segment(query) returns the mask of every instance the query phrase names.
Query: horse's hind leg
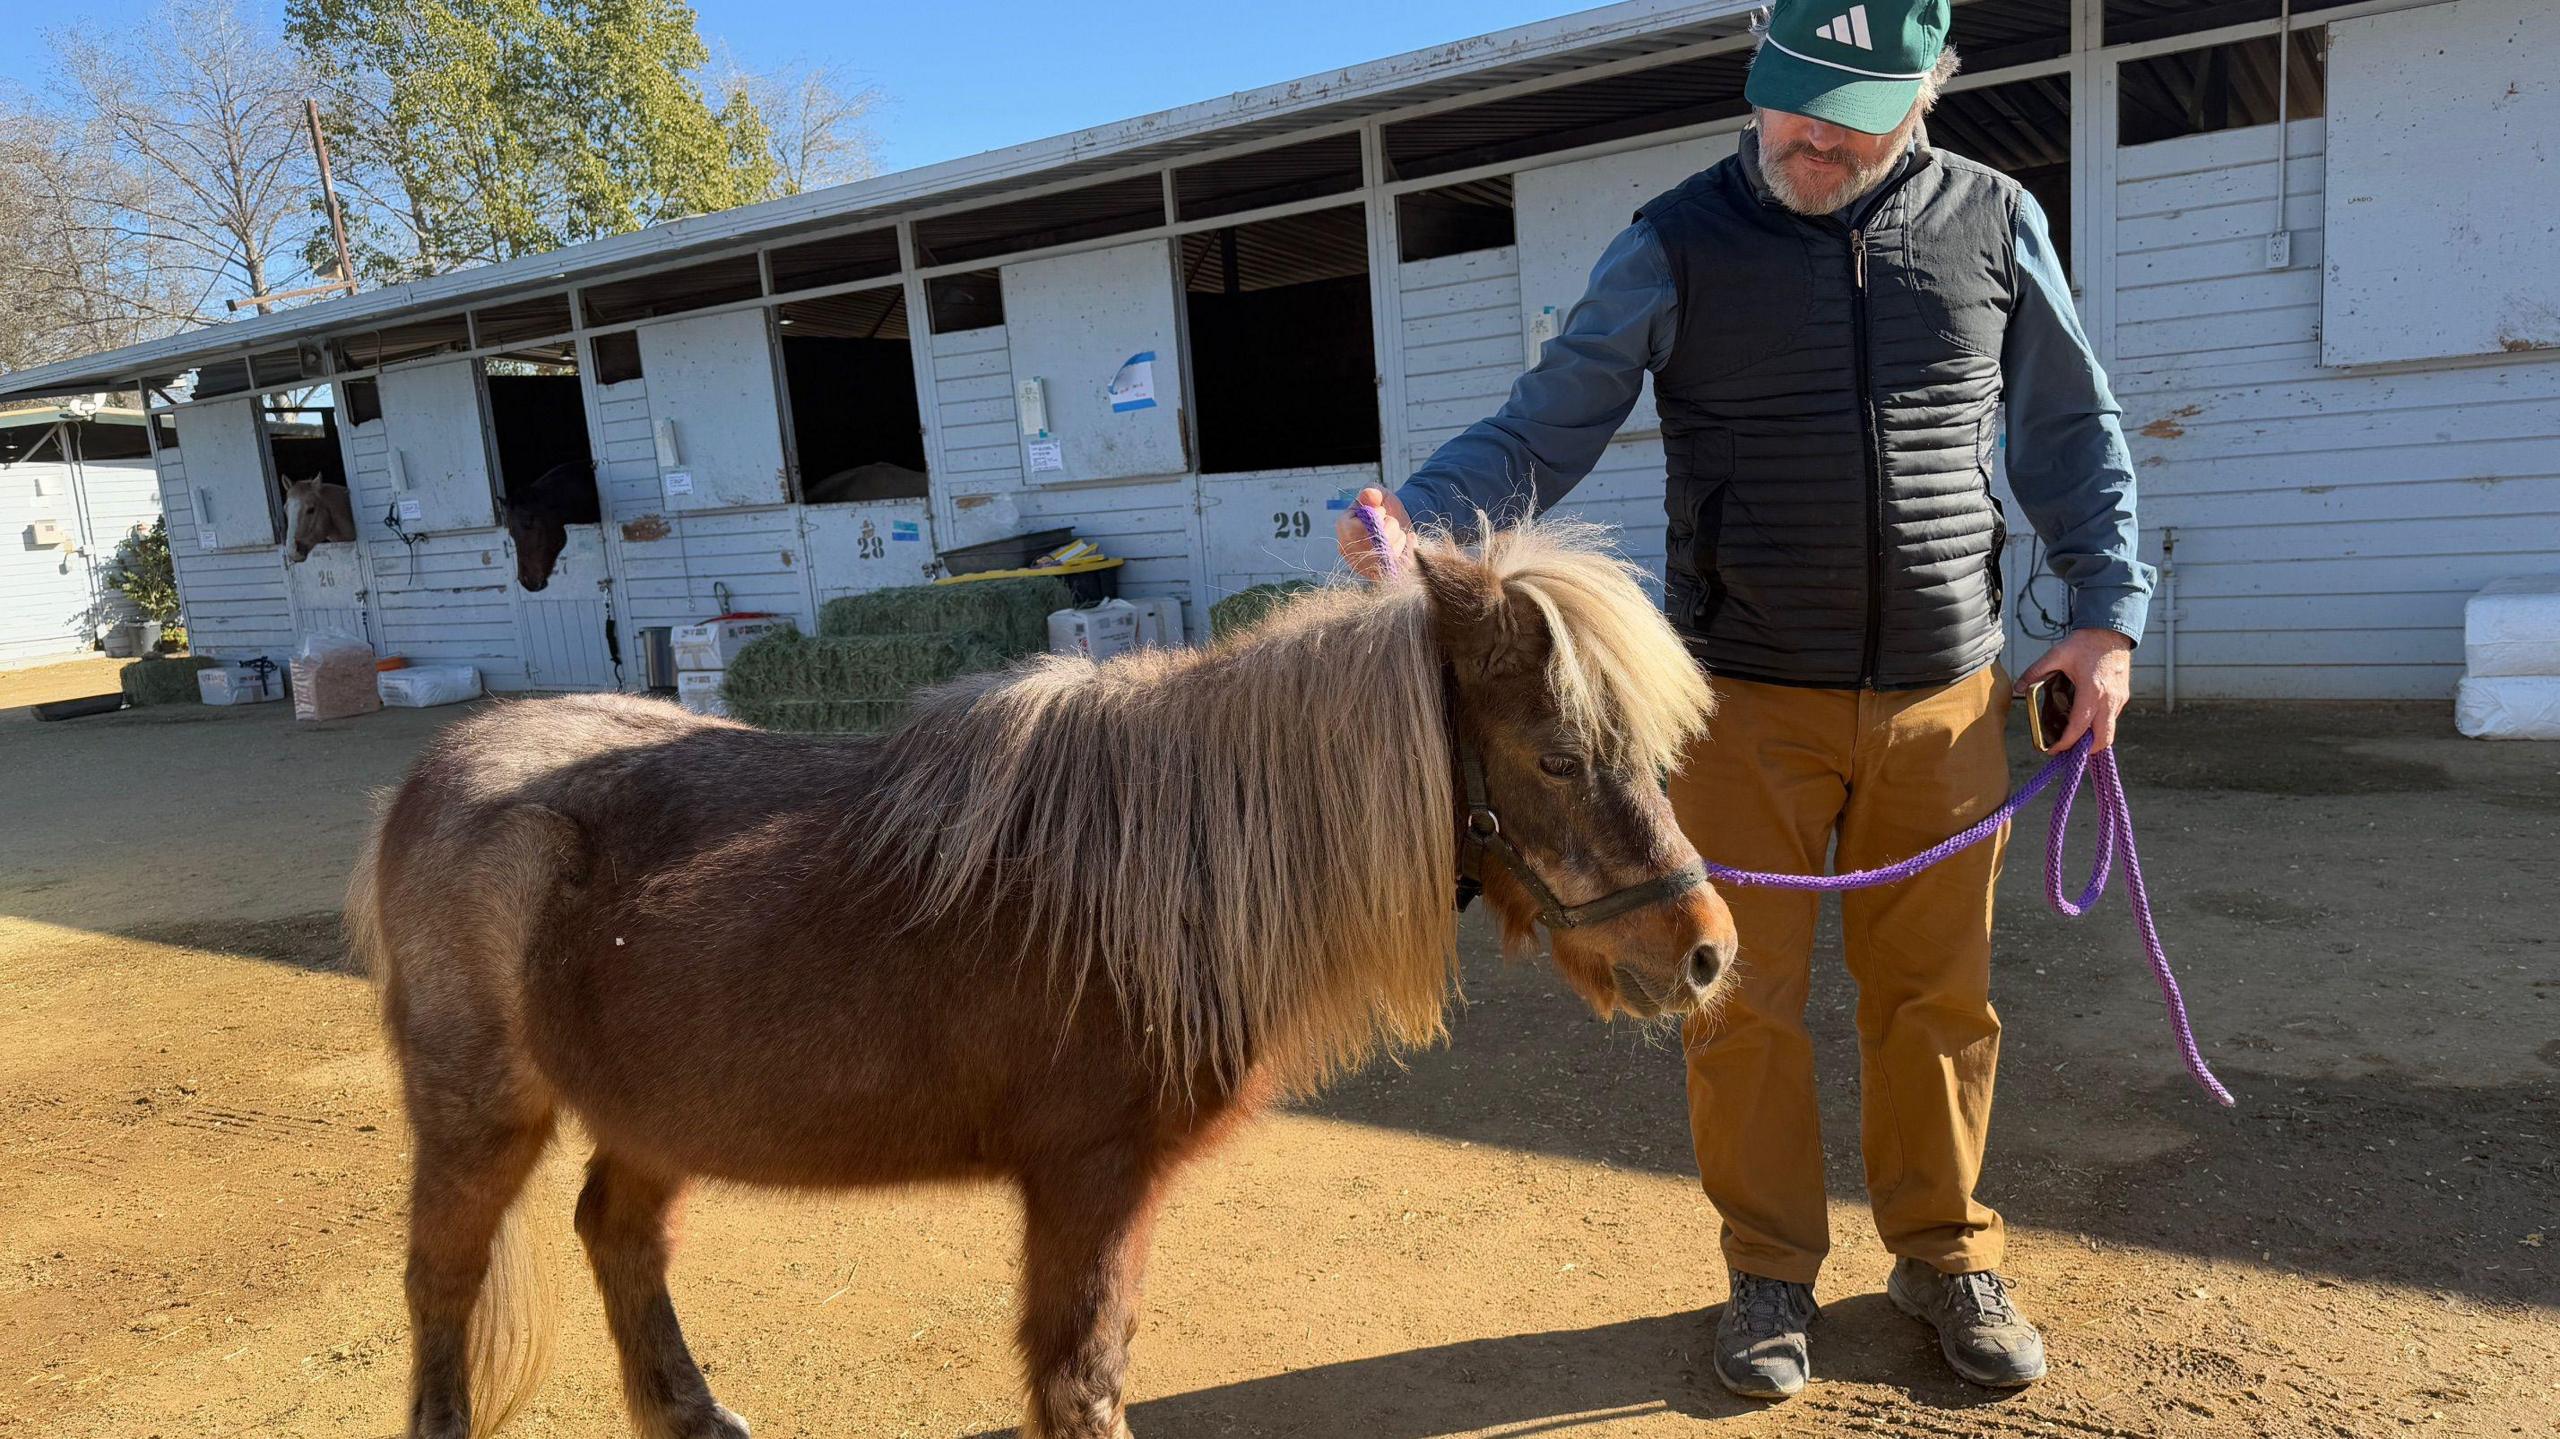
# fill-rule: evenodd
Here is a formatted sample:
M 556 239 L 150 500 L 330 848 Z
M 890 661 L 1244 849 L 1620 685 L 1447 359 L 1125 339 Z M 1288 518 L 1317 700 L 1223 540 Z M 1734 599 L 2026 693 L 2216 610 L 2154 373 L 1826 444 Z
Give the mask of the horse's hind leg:
M 635 1427 L 645 1439 L 745 1439 L 747 1425 L 713 1399 L 682 1334 L 666 1284 L 671 1213 L 681 1190 L 681 1181 L 656 1175 L 602 1150 L 594 1156 L 576 1210 L 576 1225 L 593 1268 L 621 1365 L 626 1398 Z
M 554 1124 L 549 1108 L 507 1103 L 485 1092 L 443 1091 L 430 1095 L 412 1087 L 409 1108 L 416 1133 L 406 1290 L 414 1347 L 409 1439 L 460 1439 L 489 1432 L 538 1380 L 548 1316 L 516 1312 L 531 1296 L 513 1272 L 522 1254 L 496 1255 L 505 1267 L 492 1283 L 493 1251 L 510 1209 L 547 1144 Z M 472 1333 L 473 1312 L 486 1287 L 491 1290 L 478 1337 Z M 474 1414 L 474 1403 L 497 1412 Z

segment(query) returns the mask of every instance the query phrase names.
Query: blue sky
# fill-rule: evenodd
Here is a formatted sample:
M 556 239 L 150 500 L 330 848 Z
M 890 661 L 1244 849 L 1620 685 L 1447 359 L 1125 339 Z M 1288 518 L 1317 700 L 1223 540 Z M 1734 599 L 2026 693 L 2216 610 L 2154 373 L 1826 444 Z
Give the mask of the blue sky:
M 726 43 L 749 66 L 832 60 L 885 95 L 872 124 L 886 168 L 906 168 L 1196 101 L 1587 8 L 1576 0 L 1237 0 L 1145 11 L 1089 0 L 937 0 L 903 5 L 695 0 L 705 37 Z M 149 4 L 59 0 L 43 16 L 47 28 L 87 20 L 128 29 L 149 13 Z M 41 44 L 0 46 L 0 77 L 39 87 L 46 83 L 48 54 Z

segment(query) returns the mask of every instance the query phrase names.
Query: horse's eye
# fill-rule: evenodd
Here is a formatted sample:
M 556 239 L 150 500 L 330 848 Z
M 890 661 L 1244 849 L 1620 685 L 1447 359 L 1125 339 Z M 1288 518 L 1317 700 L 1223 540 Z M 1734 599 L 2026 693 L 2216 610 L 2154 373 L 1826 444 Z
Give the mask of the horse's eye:
M 1551 753 L 1541 757 L 1540 767 L 1547 775 L 1561 779 L 1571 779 L 1581 771 L 1581 761 L 1573 755 L 1560 753 Z

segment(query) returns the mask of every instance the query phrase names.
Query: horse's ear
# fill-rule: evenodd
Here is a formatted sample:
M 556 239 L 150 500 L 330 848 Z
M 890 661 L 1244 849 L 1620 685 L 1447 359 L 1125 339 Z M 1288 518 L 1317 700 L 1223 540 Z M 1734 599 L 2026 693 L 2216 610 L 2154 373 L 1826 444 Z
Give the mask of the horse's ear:
M 1510 595 L 1484 564 L 1460 552 L 1431 552 L 1418 546 L 1411 554 L 1429 602 L 1435 635 L 1445 656 L 1469 679 L 1511 678 L 1541 671 L 1553 647 L 1542 613 L 1525 597 Z

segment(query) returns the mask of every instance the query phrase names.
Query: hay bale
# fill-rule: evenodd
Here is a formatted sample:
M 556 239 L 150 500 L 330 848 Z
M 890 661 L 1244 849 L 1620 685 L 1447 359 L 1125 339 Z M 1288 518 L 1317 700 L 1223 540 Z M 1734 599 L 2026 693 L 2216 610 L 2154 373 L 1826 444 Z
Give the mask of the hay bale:
M 877 634 L 809 637 L 791 633 L 771 634 L 748 645 L 730 662 L 722 694 L 738 718 L 764 727 L 799 732 L 875 733 L 896 725 L 915 690 L 949 679 L 1001 667 L 1016 653 L 997 637 L 979 631 L 950 634 Z
M 1065 580 L 1046 576 L 896 588 L 831 600 L 820 610 L 819 635 L 830 638 L 870 635 L 948 634 L 967 631 L 996 636 L 1017 654 L 1034 653 L 1046 647 L 1046 616 L 1075 602 Z
M 201 698 L 195 675 L 198 670 L 221 665 L 222 661 L 206 656 L 159 657 L 134 660 L 123 667 L 120 673 L 120 683 L 127 703 L 132 706 L 201 703 Z
M 1212 605 L 1210 613 L 1213 640 L 1222 640 L 1256 626 L 1296 595 L 1319 588 L 1307 580 L 1254 585 L 1228 596 Z

